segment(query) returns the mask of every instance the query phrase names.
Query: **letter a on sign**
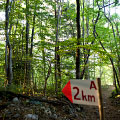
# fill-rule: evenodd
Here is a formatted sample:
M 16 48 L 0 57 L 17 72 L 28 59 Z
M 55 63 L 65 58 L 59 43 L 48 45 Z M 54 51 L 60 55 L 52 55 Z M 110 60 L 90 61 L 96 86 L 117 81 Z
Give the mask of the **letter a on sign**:
M 92 82 L 91 80 L 90 89 L 95 88 L 93 89 L 97 90 L 96 86 L 93 80 Z

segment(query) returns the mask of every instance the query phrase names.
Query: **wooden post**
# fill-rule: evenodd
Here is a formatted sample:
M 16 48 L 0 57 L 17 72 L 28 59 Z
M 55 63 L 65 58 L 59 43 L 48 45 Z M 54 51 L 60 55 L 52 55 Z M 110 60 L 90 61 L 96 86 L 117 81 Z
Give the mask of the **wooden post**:
M 101 85 L 101 79 L 99 78 L 97 78 L 98 89 L 98 93 L 99 107 L 99 112 L 100 120 L 104 120 L 104 116 L 103 105 L 102 98 Z

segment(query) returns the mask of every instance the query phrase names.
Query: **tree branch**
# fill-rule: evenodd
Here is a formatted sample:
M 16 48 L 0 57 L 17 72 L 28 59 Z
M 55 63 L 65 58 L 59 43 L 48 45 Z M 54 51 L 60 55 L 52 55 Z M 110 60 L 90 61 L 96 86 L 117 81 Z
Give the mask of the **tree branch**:
M 107 7 L 116 3 L 114 2 L 112 3 L 111 3 L 101 7 L 100 9 Z

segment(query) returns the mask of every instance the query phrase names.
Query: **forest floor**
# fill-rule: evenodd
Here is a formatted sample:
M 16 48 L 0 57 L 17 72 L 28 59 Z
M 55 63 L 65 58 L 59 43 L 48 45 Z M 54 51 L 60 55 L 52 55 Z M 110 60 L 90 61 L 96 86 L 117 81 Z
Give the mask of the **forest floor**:
M 105 120 L 120 120 L 120 97 L 116 98 L 117 99 L 110 98 L 111 96 L 112 90 L 114 90 L 114 87 L 112 86 L 106 86 L 102 88 L 102 94 L 103 102 L 104 114 Z M 98 108 L 96 107 L 90 106 L 86 106 L 84 110 L 86 118 L 85 120 L 99 120 L 99 115 Z
M 0 120 L 99 120 L 99 112 L 98 107 L 93 106 L 81 105 L 74 105 L 72 104 L 64 98 L 61 98 L 61 100 L 59 100 L 55 98 L 50 98 L 46 100 L 46 98 L 39 98 L 43 100 L 42 101 L 38 99 L 23 98 L 23 96 L 16 96 L 11 94 L 8 99 L 5 99 L 3 94 L 1 92 L 0 95 Z M 111 94 L 111 93 L 114 88 L 113 86 L 106 86 L 102 88 L 102 90 L 103 104 L 105 116 L 105 120 L 120 120 L 120 97 L 116 98 L 117 99 L 110 98 Z M 66 103 L 68 104 L 63 104 Z M 58 104 L 57 102 L 58 100 Z

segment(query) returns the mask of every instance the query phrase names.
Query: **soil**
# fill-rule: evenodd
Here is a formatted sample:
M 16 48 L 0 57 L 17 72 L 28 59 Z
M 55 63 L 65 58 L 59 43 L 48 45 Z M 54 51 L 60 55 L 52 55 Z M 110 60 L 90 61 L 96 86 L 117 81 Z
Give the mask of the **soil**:
M 48 102 L 31 101 L 29 99 L 20 97 L 19 100 L 20 101 L 13 102 L 13 100 L 11 101 L 5 100 L 0 99 L 0 120 L 99 120 L 99 112 L 98 107 L 85 105 L 78 105 L 72 104 L 64 98 L 60 99 L 66 102 L 68 104 L 52 104 L 52 102 Z M 113 86 L 106 86 L 102 88 L 102 94 L 103 100 L 104 114 L 105 120 L 120 120 L 120 97 L 115 98 L 117 99 L 110 98 L 111 94 L 111 93 L 114 88 Z M 25 117 L 28 115 L 36 115 L 32 118 L 29 118 Z M 51 99 L 54 100 L 54 98 Z M 36 118 L 34 117 L 37 116 Z M 44 99 L 42 100 L 44 101 Z
M 102 95 L 103 101 L 104 115 L 104 119 L 107 120 L 120 120 L 120 99 L 119 97 L 115 99 L 109 97 L 111 97 L 111 94 L 114 89 L 114 87 L 112 86 L 106 86 L 102 88 Z M 84 110 L 85 111 L 84 115 L 85 113 L 86 119 L 84 120 L 99 120 L 99 112 L 98 107 L 88 106 L 86 106 Z

